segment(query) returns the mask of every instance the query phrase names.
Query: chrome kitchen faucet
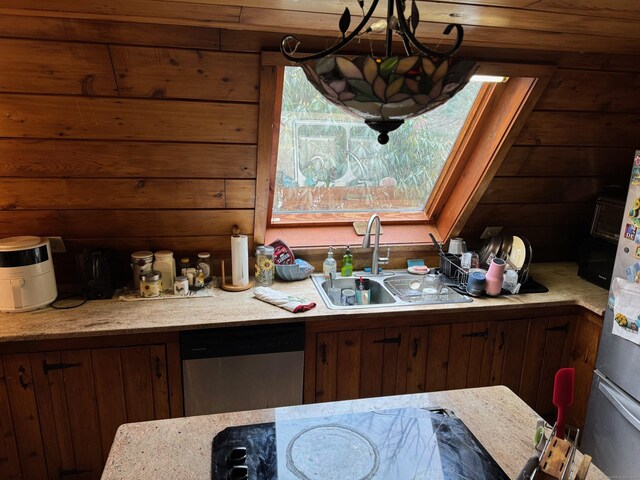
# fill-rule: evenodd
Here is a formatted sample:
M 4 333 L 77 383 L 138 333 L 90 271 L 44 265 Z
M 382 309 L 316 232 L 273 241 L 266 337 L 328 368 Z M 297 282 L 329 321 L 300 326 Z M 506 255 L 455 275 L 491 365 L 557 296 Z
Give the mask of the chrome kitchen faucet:
M 375 233 L 374 248 L 372 253 L 371 270 L 372 275 L 377 275 L 379 272 L 379 264 L 389 264 L 390 248 L 387 249 L 387 257 L 379 257 L 379 247 L 380 239 L 381 221 L 378 214 L 373 214 L 369 219 L 362 245 L 363 248 L 370 248 L 370 237 L 373 224 L 377 221 Z

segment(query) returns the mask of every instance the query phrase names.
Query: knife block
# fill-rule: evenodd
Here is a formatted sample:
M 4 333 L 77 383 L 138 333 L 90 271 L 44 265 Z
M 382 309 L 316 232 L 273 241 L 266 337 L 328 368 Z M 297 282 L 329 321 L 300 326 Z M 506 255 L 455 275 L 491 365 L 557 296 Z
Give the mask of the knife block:
M 573 460 L 573 455 L 575 451 L 575 445 L 568 440 L 560 439 L 554 435 L 548 443 L 540 458 L 540 462 L 536 476 L 536 480 L 550 480 L 554 479 L 561 480 L 567 478 L 566 472 L 571 471 L 571 464 Z
M 561 439 L 556 436 L 556 426 L 554 425 L 550 433 L 550 438 L 546 443 L 540 456 L 539 463 L 532 478 L 536 480 L 569 480 L 572 474 L 577 442 L 580 434 L 580 430 L 565 424 L 565 439 Z

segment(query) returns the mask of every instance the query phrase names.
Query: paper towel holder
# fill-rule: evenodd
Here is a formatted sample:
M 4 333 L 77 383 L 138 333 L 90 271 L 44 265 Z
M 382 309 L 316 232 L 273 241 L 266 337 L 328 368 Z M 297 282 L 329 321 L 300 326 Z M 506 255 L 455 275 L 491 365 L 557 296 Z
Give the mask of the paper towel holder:
M 226 283 L 225 273 L 224 260 L 221 260 L 221 283 L 220 288 L 224 290 L 229 291 L 235 292 L 248 290 L 254 286 L 254 279 L 249 279 L 248 285 L 237 286 L 232 284 Z
M 245 285 L 238 286 L 231 284 L 226 283 L 224 260 L 221 260 L 221 283 L 220 288 L 226 291 L 238 292 L 248 290 L 254 286 L 254 280 L 249 278 L 249 282 Z M 235 224 L 232 229 L 232 233 L 234 236 L 239 235 L 240 231 L 239 227 Z

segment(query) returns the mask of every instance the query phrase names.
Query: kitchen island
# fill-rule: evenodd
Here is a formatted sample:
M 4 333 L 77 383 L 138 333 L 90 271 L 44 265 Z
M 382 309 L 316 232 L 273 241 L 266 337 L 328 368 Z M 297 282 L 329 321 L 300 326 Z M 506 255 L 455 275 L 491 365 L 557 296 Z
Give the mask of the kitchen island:
M 226 428 L 232 426 L 305 418 L 402 408 L 445 408 L 451 410 L 461 419 L 509 477 L 514 479 L 533 452 L 532 440 L 537 418 L 535 412 L 505 386 L 490 387 L 374 398 L 213 415 L 126 424 L 118 429 L 102 476 L 103 480 L 130 479 L 211 479 L 211 463 L 212 441 L 216 434 Z M 607 479 L 605 475 L 592 464 L 587 479 L 592 480 Z M 578 465 L 583 456 L 578 452 L 576 458 Z

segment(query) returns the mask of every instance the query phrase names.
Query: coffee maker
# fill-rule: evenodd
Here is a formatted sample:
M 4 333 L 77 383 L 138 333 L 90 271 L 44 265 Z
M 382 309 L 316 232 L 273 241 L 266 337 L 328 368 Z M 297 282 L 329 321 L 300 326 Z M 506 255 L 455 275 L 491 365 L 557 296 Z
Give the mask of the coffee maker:
M 113 274 L 110 259 L 108 252 L 97 250 L 88 252 L 84 261 L 84 292 L 85 296 L 88 300 L 105 299 L 110 299 L 113 295 L 114 291 L 113 282 Z

